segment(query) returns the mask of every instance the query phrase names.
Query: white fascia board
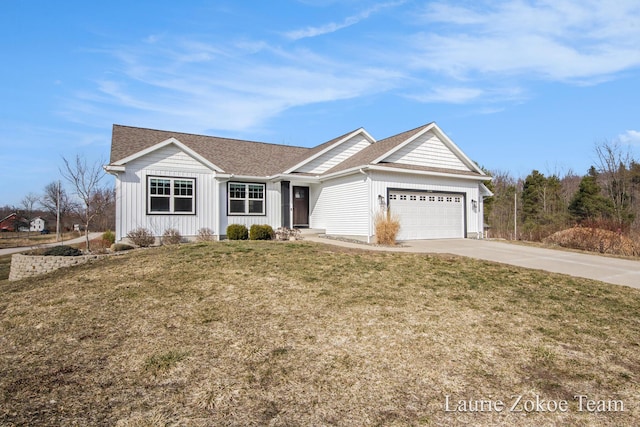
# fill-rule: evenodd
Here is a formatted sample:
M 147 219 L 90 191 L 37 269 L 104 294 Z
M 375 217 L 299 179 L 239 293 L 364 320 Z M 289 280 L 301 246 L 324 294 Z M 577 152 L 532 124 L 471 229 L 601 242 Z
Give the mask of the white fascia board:
M 386 158 L 410 143 L 425 133 L 432 129 L 435 125 L 435 123 L 432 123 L 424 129 L 405 141 L 397 145 L 370 163 L 375 164 L 380 162 Z
M 125 166 L 121 165 L 106 165 L 102 167 L 108 173 L 116 174 L 120 172 L 125 172 Z
M 369 140 L 371 144 L 377 142 L 364 128 L 360 128 L 328 147 L 312 156 L 305 159 L 301 162 L 283 172 L 283 174 L 288 174 L 293 172 L 308 163 L 337 147 L 355 136 L 359 134 L 363 134 L 365 138 Z
M 482 197 L 490 197 L 494 196 L 494 193 L 488 189 L 485 185 L 481 183 L 480 186 L 480 190 Z
M 120 166 L 160 149 L 172 144 L 174 145 L 187 154 L 211 169 L 217 172 L 224 172 L 223 170 L 203 157 L 199 154 L 173 137 L 168 139 L 131 155 L 112 164 L 116 166 Z
M 268 177 L 269 180 L 274 182 L 281 181 L 286 181 L 304 183 L 320 183 L 321 181 L 318 176 L 298 175 L 292 174 L 282 173 Z
M 327 180 L 336 178 L 353 174 L 358 173 L 362 173 L 367 170 L 371 168 L 370 166 L 358 166 L 347 169 L 341 171 L 335 172 L 331 174 L 318 176 L 319 182 L 322 182 Z
M 362 169 L 366 169 L 385 172 L 387 172 L 431 176 L 435 176 L 468 180 L 479 181 L 490 181 L 491 177 L 485 175 L 481 176 L 472 176 L 460 174 L 444 172 L 428 171 L 423 171 L 419 170 L 396 168 L 376 165 L 372 165 Z

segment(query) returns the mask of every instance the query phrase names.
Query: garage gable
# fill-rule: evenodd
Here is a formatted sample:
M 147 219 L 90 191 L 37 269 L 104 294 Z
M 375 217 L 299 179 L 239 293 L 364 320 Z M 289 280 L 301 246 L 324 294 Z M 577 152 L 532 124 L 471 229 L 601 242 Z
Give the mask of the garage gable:
M 396 146 L 373 162 L 374 164 L 389 163 L 405 165 L 475 173 L 484 174 L 473 161 L 472 161 L 433 123 L 411 137 Z

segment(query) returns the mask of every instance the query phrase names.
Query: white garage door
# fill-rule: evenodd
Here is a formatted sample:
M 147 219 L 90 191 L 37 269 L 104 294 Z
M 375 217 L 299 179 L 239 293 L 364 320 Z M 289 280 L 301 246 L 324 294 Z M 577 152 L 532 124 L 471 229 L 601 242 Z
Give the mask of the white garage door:
M 397 240 L 456 238 L 464 238 L 464 197 L 460 194 L 453 194 L 394 190 L 389 192 L 389 205 L 391 212 L 399 216 L 401 226 Z

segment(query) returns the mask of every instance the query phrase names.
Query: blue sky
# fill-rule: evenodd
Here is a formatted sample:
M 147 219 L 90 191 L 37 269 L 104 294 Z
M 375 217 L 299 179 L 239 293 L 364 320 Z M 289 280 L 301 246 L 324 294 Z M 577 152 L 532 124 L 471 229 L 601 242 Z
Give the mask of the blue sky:
M 377 140 L 434 121 L 473 159 L 488 169 L 505 171 L 524 177 L 535 168 L 545 173 L 585 172 L 594 161 L 594 143 L 618 140 L 640 159 L 640 4 L 637 0 L 597 1 L 590 0 L 424 1 L 296 0 L 252 1 L 86 1 L 3 1 L 0 34 L 1 149 L 0 153 L 1 205 L 17 205 L 26 193 L 40 194 L 46 184 L 58 179 L 63 157 L 85 156 L 90 162 L 108 159 L 112 124 L 119 124 L 311 147 L 363 126 Z

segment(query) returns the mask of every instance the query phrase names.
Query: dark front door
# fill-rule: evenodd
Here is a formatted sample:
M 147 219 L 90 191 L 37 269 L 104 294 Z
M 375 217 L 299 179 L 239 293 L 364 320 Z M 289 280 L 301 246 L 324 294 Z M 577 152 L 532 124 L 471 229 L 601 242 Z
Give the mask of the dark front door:
M 305 187 L 293 186 L 293 227 L 309 227 L 309 188 Z

